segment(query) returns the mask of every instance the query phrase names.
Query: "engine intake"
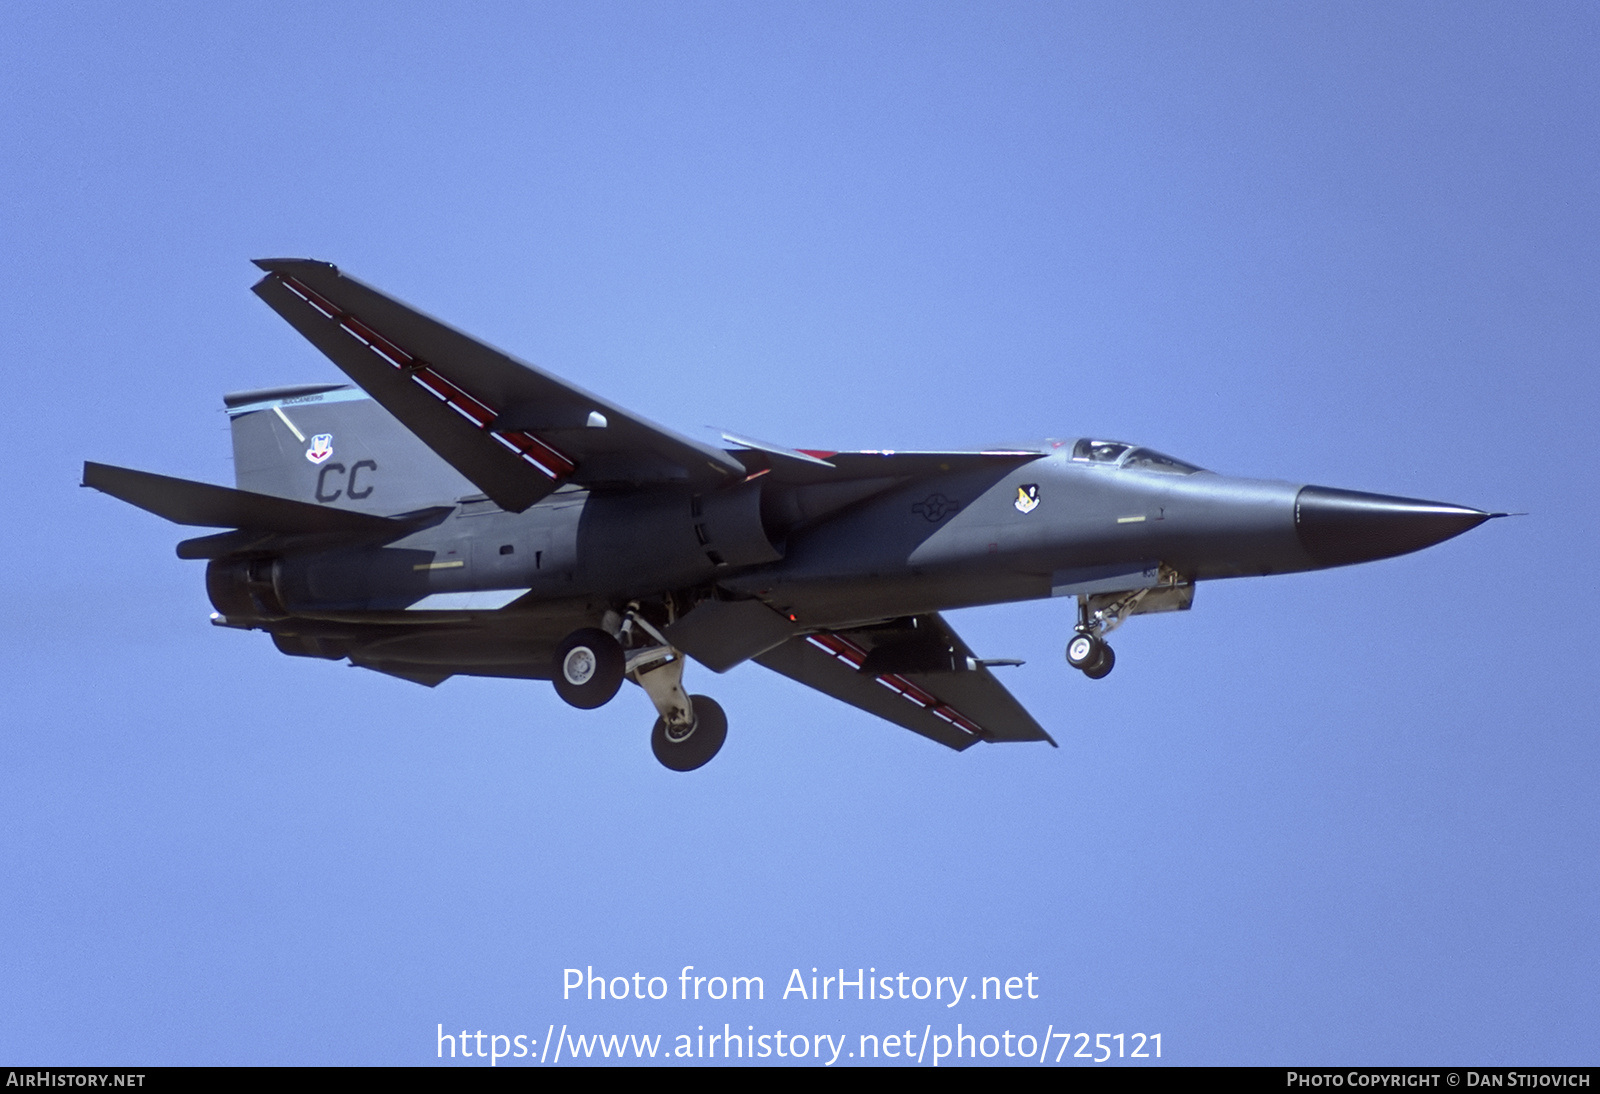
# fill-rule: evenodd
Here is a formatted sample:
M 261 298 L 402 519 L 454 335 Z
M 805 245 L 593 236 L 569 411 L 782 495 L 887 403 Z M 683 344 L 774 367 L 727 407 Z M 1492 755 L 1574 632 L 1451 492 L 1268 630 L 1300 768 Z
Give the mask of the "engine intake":
M 784 556 L 768 532 L 762 517 L 762 490 L 759 482 L 746 484 L 706 495 L 694 495 L 690 501 L 696 539 L 706 556 L 714 565 L 743 566 L 763 564 L 780 560 Z

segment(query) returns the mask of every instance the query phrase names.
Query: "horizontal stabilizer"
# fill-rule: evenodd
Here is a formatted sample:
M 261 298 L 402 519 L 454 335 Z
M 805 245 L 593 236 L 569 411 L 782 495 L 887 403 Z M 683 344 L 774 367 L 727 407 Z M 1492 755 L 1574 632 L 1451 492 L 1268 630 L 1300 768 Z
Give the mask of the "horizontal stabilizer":
M 85 462 L 82 486 L 94 488 L 178 524 L 277 533 L 334 533 L 364 535 L 393 535 L 398 528 L 413 527 L 413 520 L 400 521 L 115 466 Z

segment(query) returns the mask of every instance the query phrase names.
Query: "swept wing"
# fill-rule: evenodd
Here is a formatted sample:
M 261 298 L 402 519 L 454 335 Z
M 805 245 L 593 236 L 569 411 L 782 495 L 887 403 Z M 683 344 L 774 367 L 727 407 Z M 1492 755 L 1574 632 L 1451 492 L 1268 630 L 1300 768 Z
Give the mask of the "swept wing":
M 252 290 L 385 408 L 503 509 L 520 513 L 565 482 L 608 483 L 682 482 L 709 488 L 745 478 L 745 466 L 722 450 L 670 431 L 477 340 L 319 261 L 271 258 L 255 263 L 268 274 Z
M 980 742 L 1054 741 L 937 613 L 903 619 L 875 627 L 816 633 L 793 638 L 753 659 L 760 664 L 852 705 L 959 751 Z

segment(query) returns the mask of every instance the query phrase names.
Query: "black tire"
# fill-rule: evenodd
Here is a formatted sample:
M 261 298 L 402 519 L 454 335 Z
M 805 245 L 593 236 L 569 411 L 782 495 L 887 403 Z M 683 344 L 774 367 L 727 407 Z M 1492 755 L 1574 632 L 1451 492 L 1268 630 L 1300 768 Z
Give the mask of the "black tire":
M 728 722 L 723 709 L 710 697 L 693 694 L 690 698 L 695 714 L 695 724 L 688 734 L 675 740 L 668 737 L 665 720 L 657 718 L 651 733 L 651 748 L 657 760 L 669 769 L 677 771 L 691 771 L 703 766 L 716 756 L 726 739 Z
M 1107 648 L 1099 636 L 1091 632 L 1079 631 L 1070 639 L 1065 652 L 1066 660 L 1071 667 L 1086 671 L 1101 660 L 1103 651 Z
M 1088 678 L 1097 680 L 1106 677 L 1112 670 L 1115 663 L 1115 654 L 1110 646 L 1102 642 L 1101 646 L 1102 652 L 1100 660 L 1082 671 Z
M 556 692 L 568 704 L 581 709 L 593 709 L 604 705 L 616 695 L 624 679 L 625 655 L 618 641 L 604 631 L 594 628 L 585 628 L 574 632 L 563 641 L 556 654 L 552 678 Z

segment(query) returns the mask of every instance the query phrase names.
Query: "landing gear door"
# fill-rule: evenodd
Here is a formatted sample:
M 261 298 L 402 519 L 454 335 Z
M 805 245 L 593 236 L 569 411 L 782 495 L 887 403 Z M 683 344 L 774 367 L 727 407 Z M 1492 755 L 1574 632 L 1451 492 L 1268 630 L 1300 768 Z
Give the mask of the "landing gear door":
M 1150 614 L 1163 612 L 1191 610 L 1196 587 L 1191 582 L 1151 589 L 1127 610 L 1126 615 Z M 1110 593 L 1088 596 L 1088 606 L 1091 613 L 1107 608 L 1124 598 L 1125 594 Z

